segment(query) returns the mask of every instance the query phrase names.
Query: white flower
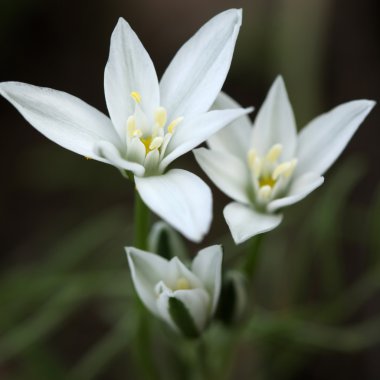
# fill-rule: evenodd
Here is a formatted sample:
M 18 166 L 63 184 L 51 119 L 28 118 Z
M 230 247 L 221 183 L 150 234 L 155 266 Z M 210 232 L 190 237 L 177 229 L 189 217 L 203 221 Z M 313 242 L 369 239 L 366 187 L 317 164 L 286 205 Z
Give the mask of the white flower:
M 221 286 L 221 274 L 222 252 L 221 246 L 215 245 L 201 250 L 192 262 L 191 269 L 188 269 L 176 256 L 169 261 L 157 255 L 131 247 L 126 248 L 130 268 L 134 285 L 139 297 L 148 309 L 154 314 L 165 321 L 174 329 L 188 336 L 197 336 L 204 329 L 214 313 L 218 302 Z
M 356 100 L 341 105 L 311 121 L 298 135 L 292 110 L 282 77 L 278 77 L 272 86 L 256 118 L 253 128 L 248 117 L 241 118 L 207 140 L 210 150 L 201 147 L 194 152 L 198 163 L 218 188 L 234 200 L 224 208 L 224 216 L 236 243 L 238 244 L 257 234 L 269 231 L 277 227 L 282 222 L 282 215 L 277 211 L 285 206 L 298 202 L 323 183 L 323 175 L 339 156 L 359 126 L 375 104 L 369 100 Z M 225 94 L 220 94 L 214 108 L 230 108 L 239 105 Z
M 111 119 L 77 98 L 66 93 L 16 82 L 5 82 L 0 84 L 0 94 L 13 104 L 24 117 L 43 135 L 65 148 L 87 157 L 113 165 L 121 170 L 134 173 L 137 189 L 144 201 L 151 209 L 190 239 L 198 242 L 208 230 L 211 220 L 212 200 L 210 190 L 200 178 L 184 170 L 176 169 L 164 173 L 169 164 L 204 141 L 212 134 L 249 110 L 236 109 L 208 111 L 220 91 L 229 69 L 237 36 L 241 23 L 241 10 L 231 9 L 216 16 L 203 26 L 177 53 L 159 82 L 151 59 L 136 35 L 125 20 L 120 19 L 112 35 L 109 58 L 105 70 L 104 84 L 106 101 Z

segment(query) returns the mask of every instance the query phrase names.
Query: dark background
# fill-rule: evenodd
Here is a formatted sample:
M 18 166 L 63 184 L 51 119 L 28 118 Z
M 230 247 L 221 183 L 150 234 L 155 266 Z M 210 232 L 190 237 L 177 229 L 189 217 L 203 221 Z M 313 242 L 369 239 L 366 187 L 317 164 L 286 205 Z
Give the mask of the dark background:
M 126 301 L 132 291 L 122 247 L 131 244 L 133 189 L 112 167 L 84 159 L 51 143 L 36 131 L 5 101 L 0 100 L 1 153 L 1 240 L 0 379 L 89 378 L 109 379 L 134 378 L 128 357 L 116 351 L 117 342 L 98 350 L 93 348 L 109 334 L 120 314 L 131 309 Z M 131 24 L 151 56 L 160 77 L 177 50 L 203 23 L 222 10 L 233 7 L 243 7 L 243 22 L 230 72 L 224 89 L 244 105 L 259 107 L 271 83 L 279 73 L 284 76 L 299 128 L 316 115 L 346 101 L 363 98 L 378 100 L 380 93 L 379 5 L 377 0 L 329 0 L 181 1 L 176 0 L 148 1 L 0 0 L 0 81 L 15 80 L 65 91 L 78 97 L 106 113 L 103 89 L 103 73 L 108 54 L 110 36 L 119 16 Z M 262 280 L 258 279 L 257 289 L 268 289 L 256 300 L 277 315 L 313 304 L 318 310 L 336 300 L 341 318 L 321 322 L 351 331 L 368 320 L 378 321 L 380 272 L 373 269 L 378 267 L 380 242 L 379 132 L 380 114 L 377 105 L 352 140 L 337 164 L 327 173 L 324 188 L 286 213 L 287 220 L 273 236 L 274 243 L 266 243 L 267 257 L 262 264 Z M 343 340 L 341 347 L 335 347 L 331 338 L 322 344 L 287 341 L 288 337 L 259 334 L 248 348 L 243 345 L 233 373 L 240 378 L 251 378 L 296 379 L 380 379 L 379 322 Z M 227 199 L 213 188 L 215 198 L 214 223 L 210 234 L 202 245 L 228 240 L 228 232 L 221 215 Z M 190 154 L 178 162 L 204 177 Z M 353 287 L 361 280 L 371 283 L 370 291 L 361 293 Z M 275 250 L 288 267 L 276 261 Z M 352 295 L 357 303 L 348 313 Z M 103 360 L 105 364 L 91 374 L 92 369 Z M 368 339 L 354 345 L 355 340 L 368 335 Z M 290 349 L 295 355 L 284 356 L 282 351 Z M 279 275 L 268 273 L 271 264 Z

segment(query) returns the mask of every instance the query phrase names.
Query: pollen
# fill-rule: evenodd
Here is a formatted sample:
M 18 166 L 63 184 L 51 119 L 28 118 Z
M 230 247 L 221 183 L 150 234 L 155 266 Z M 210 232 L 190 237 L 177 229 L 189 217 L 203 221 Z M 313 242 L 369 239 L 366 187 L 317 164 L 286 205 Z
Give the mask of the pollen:
M 132 91 L 130 95 L 136 102 L 137 103 L 141 103 L 141 96 L 138 92 L 134 91 L 133 92 Z
M 185 278 L 183 277 L 181 277 L 177 279 L 176 286 L 176 290 L 186 290 L 191 289 L 191 287 L 189 281 Z

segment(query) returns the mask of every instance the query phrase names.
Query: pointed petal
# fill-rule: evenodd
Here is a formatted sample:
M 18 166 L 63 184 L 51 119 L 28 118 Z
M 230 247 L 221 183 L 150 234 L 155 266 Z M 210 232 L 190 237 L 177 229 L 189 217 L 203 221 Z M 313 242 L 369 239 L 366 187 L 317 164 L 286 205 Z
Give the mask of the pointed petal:
M 209 147 L 214 150 L 220 151 L 224 151 L 241 158 L 245 161 L 247 152 L 250 148 L 250 139 L 252 128 L 252 124 L 248 115 L 244 115 L 231 123 L 226 127 L 211 136 L 210 137 L 207 142 Z M 225 93 L 221 92 L 218 96 L 212 108 L 221 110 L 226 109 L 242 108 L 241 106 Z
M 365 118 L 374 106 L 375 102 L 368 100 L 358 100 L 345 103 L 322 115 L 311 121 L 300 133 L 298 143 L 298 162 L 297 173 L 304 173 L 309 171 L 317 173 L 321 175 L 325 173 L 341 153 Z
M 260 155 L 265 155 L 270 148 L 277 143 L 283 145 L 282 159 L 286 160 L 293 157 L 296 147 L 297 131 L 293 111 L 287 93 L 283 79 L 279 76 L 277 77 L 269 91 L 267 96 L 256 117 L 252 133 L 252 147 L 256 149 Z
M 135 33 L 124 19 L 120 18 L 111 38 L 109 58 L 105 70 L 105 75 L 104 80 L 106 103 L 112 120 L 118 131 L 121 137 L 125 135 L 125 127 L 128 116 L 134 114 L 134 101 L 130 94 L 135 91 L 141 95 L 141 101 L 140 105 L 143 111 L 149 116 L 159 104 L 159 92 L 158 81 L 154 66 L 148 54 Z
M 199 242 L 208 231 L 210 226 L 212 215 L 212 198 L 210 189 L 199 177 L 187 171 L 178 169 L 173 169 L 168 172 L 159 176 L 145 177 L 135 177 L 136 185 L 140 195 L 149 208 L 166 221 L 174 228 L 181 232 L 184 236 L 193 241 Z
M 198 254 L 194 259 L 192 265 L 192 270 L 195 275 L 202 281 L 206 289 L 210 295 L 211 301 L 210 309 L 211 315 L 214 313 L 217 305 L 220 294 L 221 286 L 221 280 L 222 258 L 223 255 L 222 246 L 218 245 L 214 245 L 201 250 Z
M 174 160 L 180 156 L 188 152 L 206 140 L 212 135 L 227 125 L 234 120 L 252 111 L 252 107 L 247 109 L 217 110 L 212 111 L 185 119 L 175 130 L 166 150 L 165 156 L 160 165 L 160 170 L 162 171 Z
M 205 290 L 200 288 L 185 290 L 178 290 L 174 292 L 173 296 L 182 302 L 187 309 L 195 324 L 195 325 L 200 333 L 205 327 L 209 317 L 210 304 L 210 298 L 208 294 Z
M 131 272 L 132 280 L 135 288 L 141 300 L 151 312 L 157 315 L 159 315 L 156 302 L 157 296 L 155 289 L 157 284 L 166 277 L 168 266 L 168 261 L 155 254 L 132 247 L 125 247 Z
M 195 288 L 202 287 L 202 283 L 201 282 L 194 273 L 193 273 L 179 260 L 177 256 L 175 256 L 169 261 L 168 270 L 165 280 L 167 281 L 167 285 L 176 290 L 177 284 L 177 280 L 180 278 L 184 278 L 188 281 L 191 288 Z
M 231 63 L 234 47 L 241 23 L 241 10 L 231 9 L 217 15 L 202 27 L 177 53 L 164 74 L 160 84 L 161 96 L 161 103 L 169 112 L 169 119 L 201 113 L 207 111 L 211 106 L 222 87 Z
M 215 184 L 219 189 L 234 200 L 244 203 L 249 203 L 248 192 L 249 181 L 247 169 L 243 162 L 234 156 L 226 152 L 222 152 L 210 150 L 204 148 L 200 148 L 193 151 L 193 152 L 198 163 L 207 175 Z
M 100 141 L 94 145 L 94 150 L 95 154 L 104 159 L 104 161 L 120 169 L 126 170 L 130 171 L 136 175 L 140 176 L 144 175 L 145 171 L 144 167 L 140 164 L 128 161 L 123 158 L 118 150 L 115 146 L 110 143 L 106 141 Z
M 273 200 L 268 204 L 267 208 L 269 212 L 273 212 L 283 207 L 296 203 L 304 198 L 318 187 L 321 186 L 324 181 L 324 178 L 315 173 L 307 172 L 294 180 L 294 181 L 291 185 L 286 197 Z
M 224 209 L 223 213 L 231 232 L 233 238 L 236 244 L 242 243 L 255 235 L 270 231 L 276 228 L 282 222 L 282 215 L 261 213 L 248 206 L 234 202 L 227 205 Z
M 66 93 L 47 88 L 39 87 L 17 82 L 4 82 L 0 84 L 0 94 L 10 102 L 22 115 L 30 124 L 46 137 L 61 146 L 78 154 L 101 161 L 105 161 L 94 153 L 94 144 L 102 140 L 108 141 L 116 146 L 120 146 L 121 142 L 116 133 L 109 118 L 94 108 L 77 98 Z

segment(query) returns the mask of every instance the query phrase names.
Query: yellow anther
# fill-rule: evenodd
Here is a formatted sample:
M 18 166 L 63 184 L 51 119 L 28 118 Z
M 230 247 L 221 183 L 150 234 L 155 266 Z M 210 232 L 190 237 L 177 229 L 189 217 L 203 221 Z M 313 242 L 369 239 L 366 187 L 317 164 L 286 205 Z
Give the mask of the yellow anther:
M 133 135 L 136 129 L 136 120 L 134 116 L 129 116 L 127 120 L 127 129 L 128 137 L 133 137 Z
M 134 91 L 133 92 L 132 91 L 130 95 L 137 103 L 141 103 L 141 96 L 138 92 Z
M 268 200 L 270 198 L 272 190 L 271 186 L 267 185 L 260 187 L 260 188 L 258 192 L 259 198 L 262 200 Z
M 158 126 L 162 128 L 166 124 L 167 120 L 167 113 L 165 108 L 163 107 L 158 107 L 155 111 L 155 120 Z
M 276 162 L 281 154 L 283 149 L 282 145 L 280 144 L 274 144 L 268 152 L 265 159 L 272 163 Z
M 163 138 L 161 137 L 155 137 L 151 142 L 149 146 L 149 150 L 152 150 L 160 148 L 161 144 L 162 146 Z
M 287 177 L 290 177 L 293 173 L 298 161 L 297 159 L 292 159 L 290 162 L 290 166 L 289 169 L 283 174 Z
M 256 177 L 259 177 L 261 172 L 262 166 L 262 161 L 254 149 L 252 149 L 248 152 L 247 161 L 248 159 L 248 164 L 251 169 Z
M 91 160 L 93 158 L 86 156 L 85 157 L 86 160 Z
M 180 277 L 179 279 L 178 277 L 176 284 L 176 289 L 174 290 L 186 290 L 191 289 L 190 283 L 189 282 L 186 278 L 182 277 Z
M 179 117 L 175 119 L 169 124 L 169 125 L 167 129 L 168 133 L 173 133 L 178 124 L 184 119 L 183 117 Z
M 292 161 L 288 162 L 286 162 L 282 163 L 276 167 L 272 174 L 272 178 L 276 181 L 279 177 L 280 175 L 289 173 L 290 170 L 293 166 Z

